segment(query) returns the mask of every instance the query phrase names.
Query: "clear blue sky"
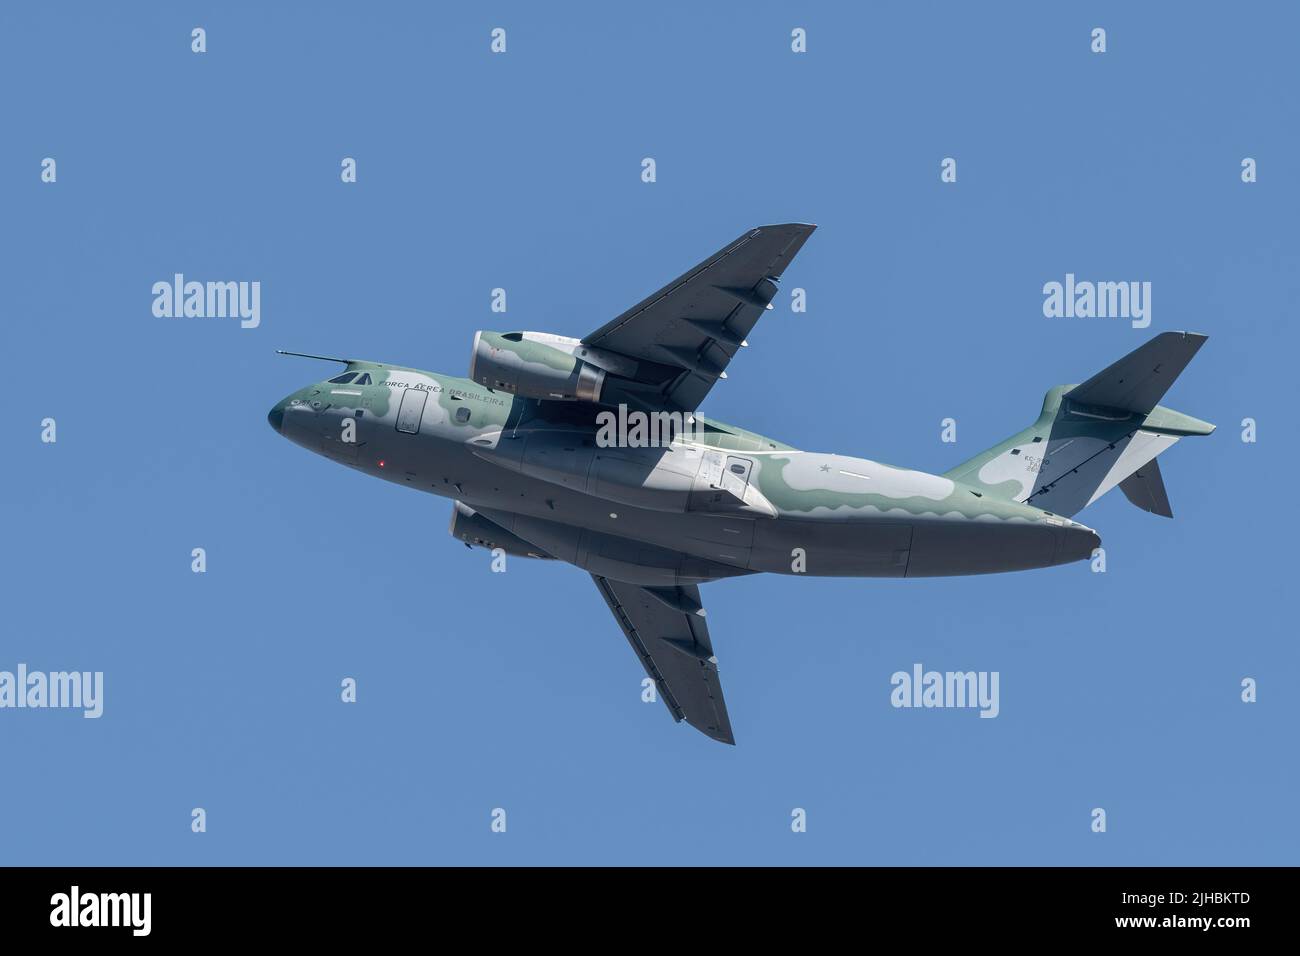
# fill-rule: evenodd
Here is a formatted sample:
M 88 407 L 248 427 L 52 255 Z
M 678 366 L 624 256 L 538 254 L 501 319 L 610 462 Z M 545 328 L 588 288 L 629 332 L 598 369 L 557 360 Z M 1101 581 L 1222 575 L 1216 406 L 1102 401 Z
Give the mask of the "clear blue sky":
M 1297 862 L 1294 562 L 1296 302 L 1300 297 L 1294 8 L 1134 4 L 527 4 L 5 4 L 0 13 L 0 79 L 8 91 L 0 156 L 0 245 L 4 266 L 6 614 L 0 668 L 103 670 L 104 717 L 61 711 L 0 711 L 2 863 L 543 863 L 1240 864 Z M 476 328 L 526 328 L 584 335 L 752 225 L 789 219 L 820 224 L 783 283 L 808 289 L 808 313 L 770 312 L 702 410 L 801 447 L 941 471 L 1031 422 L 1049 385 L 1080 380 L 1162 330 L 1191 329 L 1211 336 L 1166 403 L 1221 426 L 1163 457 L 1174 521 L 1140 512 L 1116 492 L 1080 515 L 1106 542 L 1108 573 L 1075 566 L 995 577 L 900 581 L 747 577 L 703 588 L 738 746 L 722 747 L 639 699 L 641 671 L 585 572 L 516 560 L 503 575 L 446 535 L 449 502 L 372 480 L 304 452 L 267 428 L 268 407 L 327 368 L 273 350 L 319 351 L 464 374 Z M 912 665 L 1001 672 L 1001 715 L 891 709 L 889 676 Z M 261 327 L 154 318 L 150 287 L 173 276 L 262 282 Z M 1153 323 L 1044 318 L 1042 285 L 1065 277 L 1153 282 Z M 489 54 L 489 30 L 507 29 L 508 53 Z M 940 443 L 940 420 L 958 419 L 958 445 Z M 488 832 L 492 807 L 508 810 L 507 834 Z M 357 705 L 338 701 L 345 676 L 360 682 Z M 791 28 L 807 28 L 809 53 L 790 52 Z M 190 808 L 207 809 L 208 833 L 190 833 Z M 958 183 L 939 183 L 939 162 L 957 158 Z M 357 158 L 359 182 L 340 183 L 342 157 Z M 1259 680 L 1259 703 L 1238 700 L 1245 676 Z M 508 289 L 508 315 L 488 311 L 496 286 Z M 1108 833 L 1089 832 L 1091 808 L 1107 809 Z M 1088 51 L 1094 26 L 1107 28 L 1108 53 Z M 192 27 L 207 28 L 207 54 L 190 53 Z M 1257 159 L 1259 182 L 1240 182 L 1241 158 Z M 190 573 L 193 547 L 207 548 L 208 573 Z M 791 808 L 807 809 L 808 833 L 790 832 Z M 1258 443 L 1240 441 L 1242 418 L 1258 419 Z M 40 183 L 42 158 L 57 159 L 57 183 Z M 57 444 L 40 443 L 44 417 L 57 418 Z M 658 183 L 639 181 L 645 156 L 657 159 Z

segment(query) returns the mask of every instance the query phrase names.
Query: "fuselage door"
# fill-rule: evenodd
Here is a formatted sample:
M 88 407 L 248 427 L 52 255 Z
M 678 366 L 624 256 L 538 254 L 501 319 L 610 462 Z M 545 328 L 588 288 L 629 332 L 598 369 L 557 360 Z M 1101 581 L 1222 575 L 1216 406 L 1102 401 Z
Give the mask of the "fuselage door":
M 417 434 L 428 394 L 427 390 L 407 388 L 403 392 L 396 423 L 397 431 L 410 434 Z
M 721 487 L 742 500 L 747 487 L 752 466 L 751 460 L 728 455 L 722 478 Z
M 711 449 L 704 452 L 691 494 L 688 510 L 721 513 L 756 513 L 746 497 L 752 465 L 749 459 L 727 455 L 721 451 Z M 757 513 L 763 514 L 769 513 L 760 509 Z

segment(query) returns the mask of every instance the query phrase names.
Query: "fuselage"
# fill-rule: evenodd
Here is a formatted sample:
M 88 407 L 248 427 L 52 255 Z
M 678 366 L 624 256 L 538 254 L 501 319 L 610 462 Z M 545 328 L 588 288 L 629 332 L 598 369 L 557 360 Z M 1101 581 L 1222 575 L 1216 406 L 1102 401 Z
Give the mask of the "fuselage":
M 752 432 L 700 417 L 701 427 L 666 448 L 602 447 L 597 440 L 597 406 L 580 403 L 539 402 L 480 386 L 469 379 L 374 363 L 352 362 L 340 376 L 302 388 L 275 405 L 268 417 L 273 428 L 300 446 L 369 475 L 462 502 L 555 557 L 594 571 L 640 583 L 683 583 L 756 572 L 829 576 L 910 577 L 988 573 L 1051 566 L 1088 558 L 1101 543 L 1091 528 L 1021 503 L 989 496 L 950 478 L 846 456 L 802 451 Z

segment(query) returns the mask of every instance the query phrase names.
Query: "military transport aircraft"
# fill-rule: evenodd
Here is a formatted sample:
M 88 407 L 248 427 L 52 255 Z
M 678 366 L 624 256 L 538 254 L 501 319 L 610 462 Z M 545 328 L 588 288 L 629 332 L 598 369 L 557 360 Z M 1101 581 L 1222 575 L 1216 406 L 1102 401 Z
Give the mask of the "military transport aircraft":
M 1209 435 L 1215 426 L 1156 404 L 1207 338 L 1186 331 L 1161 333 L 1081 384 L 1052 387 L 1034 424 L 939 476 L 858 458 L 802 451 L 762 435 L 694 414 L 772 301 L 781 275 L 816 227 L 792 222 L 754 228 L 618 317 L 580 339 L 528 331 L 476 333 L 468 378 L 351 358 L 341 374 L 298 390 L 275 405 L 268 416 L 272 428 L 297 444 L 364 473 L 452 499 L 450 533 L 466 543 L 520 557 L 566 561 L 588 572 L 673 717 L 722 742 L 734 743 L 698 584 L 758 572 L 833 576 L 900 577 L 979 574 L 1059 565 L 1091 557 L 1101 539 L 1071 517 L 1116 485 L 1139 509 L 1172 516 L 1156 456 L 1184 436 Z M 668 423 L 669 439 L 647 448 L 632 425 L 624 435 L 608 423 L 632 421 L 639 415 Z

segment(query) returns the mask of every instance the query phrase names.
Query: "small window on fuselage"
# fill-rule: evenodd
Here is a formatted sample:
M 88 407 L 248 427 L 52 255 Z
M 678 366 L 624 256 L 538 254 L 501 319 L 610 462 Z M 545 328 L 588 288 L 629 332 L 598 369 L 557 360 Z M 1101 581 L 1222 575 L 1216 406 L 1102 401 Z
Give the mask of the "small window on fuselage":
M 349 372 L 328 381 L 332 384 L 349 384 L 358 374 L 354 372 Z
M 471 416 L 470 408 L 463 406 L 456 408 L 455 415 L 455 420 L 459 423 L 463 423 L 468 422 Z

